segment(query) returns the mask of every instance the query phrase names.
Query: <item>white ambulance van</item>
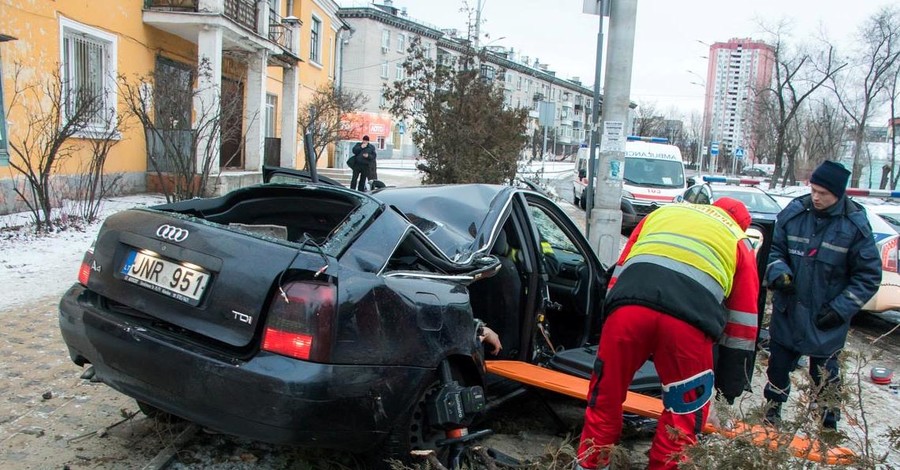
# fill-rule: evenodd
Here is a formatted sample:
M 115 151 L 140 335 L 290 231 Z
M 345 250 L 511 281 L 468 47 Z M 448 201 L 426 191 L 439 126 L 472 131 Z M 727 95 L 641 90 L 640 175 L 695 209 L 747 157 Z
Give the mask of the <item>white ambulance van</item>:
M 670 203 L 687 188 L 687 184 L 683 159 L 678 147 L 667 143 L 667 139 L 630 136 L 626 139 L 625 152 L 625 163 L 623 173 L 623 196 L 621 202 L 621 208 L 623 215 L 623 232 L 631 231 L 643 217 L 661 205 Z M 573 184 L 575 204 L 585 209 L 584 191 L 588 181 L 589 148 L 584 147 L 578 150 Z

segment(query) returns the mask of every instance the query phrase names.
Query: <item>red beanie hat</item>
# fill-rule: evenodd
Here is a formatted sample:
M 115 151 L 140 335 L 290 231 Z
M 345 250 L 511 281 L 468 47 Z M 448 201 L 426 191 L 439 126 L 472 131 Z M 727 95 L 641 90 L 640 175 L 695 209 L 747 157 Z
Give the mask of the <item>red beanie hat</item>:
M 752 219 L 746 207 L 741 201 L 727 197 L 723 197 L 716 199 L 713 205 L 726 211 L 740 227 L 742 230 L 746 231 L 750 224 Z

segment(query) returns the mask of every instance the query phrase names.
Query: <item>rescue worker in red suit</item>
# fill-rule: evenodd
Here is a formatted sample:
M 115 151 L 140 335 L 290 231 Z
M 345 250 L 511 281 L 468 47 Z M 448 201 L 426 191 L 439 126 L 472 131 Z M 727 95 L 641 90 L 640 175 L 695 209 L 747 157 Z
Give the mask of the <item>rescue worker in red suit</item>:
M 648 358 L 652 357 L 663 386 L 663 410 L 649 454 L 649 469 L 676 468 L 680 460 L 679 453 L 687 446 L 694 443 L 708 417 L 711 398 L 715 387 L 730 403 L 747 388 L 748 361 L 753 361 L 757 331 L 757 302 L 759 286 L 756 258 L 745 232 L 752 219 L 745 206 L 734 198 L 719 198 L 713 205 L 673 204 L 659 208 L 644 218 L 632 233 L 614 268 L 604 308 L 608 315 L 604 324 L 588 395 L 588 403 L 578 454 L 580 468 L 591 469 L 607 466 L 609 450 L 621 438 L 623 403 L 634 374 Z M 714 367 L 714 347 L 718 352 Z

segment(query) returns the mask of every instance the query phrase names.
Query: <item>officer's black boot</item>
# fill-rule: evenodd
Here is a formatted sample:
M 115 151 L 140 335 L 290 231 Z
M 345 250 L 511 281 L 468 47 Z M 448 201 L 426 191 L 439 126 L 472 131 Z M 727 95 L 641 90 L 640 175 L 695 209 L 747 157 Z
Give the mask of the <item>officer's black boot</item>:
M 770 401 L 767 404 L 766 415 L 765 413 L 764 423 L 768 425 L 776 428 L 780 426 L 781 420 L 781 411 L 782 403 L 778 402 Z

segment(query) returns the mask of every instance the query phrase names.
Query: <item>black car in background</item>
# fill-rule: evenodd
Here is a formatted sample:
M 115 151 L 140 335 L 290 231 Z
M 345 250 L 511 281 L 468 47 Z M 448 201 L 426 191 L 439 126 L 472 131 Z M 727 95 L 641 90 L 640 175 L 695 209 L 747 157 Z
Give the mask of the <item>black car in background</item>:
M 216 198 L 191 200 L 123 211 L 108 218 L 83 260 L 78 280 L 60 301 L 60 329 L 74 363 L 92 366 L 98 380 L 135 399 L 145 412 L 175 415 L 214 430 L 267 442 L 344 450 L 376 456 L 404 457 L 415 448 L 436 448 L 449 431 L 467 426 L 484 408 L 492 383 L 485 374 L 485 354 L 476 337 L 476 317 L 500 333 L 504 347 L 499 358 L 547 365 L 558 352 L 597 343 L 606 271 L 576 226 L 553 201 L 535 191 L 506 186 L 470 185 L 387 188 L 366 194 L 331 184 L 312 184 L 302 172 L 267 167 L 264 184 L 242 188 Z

